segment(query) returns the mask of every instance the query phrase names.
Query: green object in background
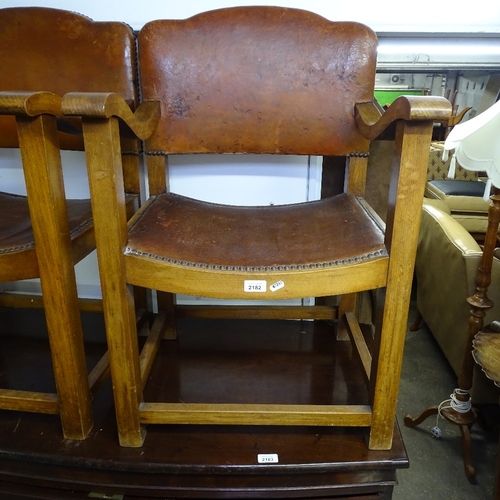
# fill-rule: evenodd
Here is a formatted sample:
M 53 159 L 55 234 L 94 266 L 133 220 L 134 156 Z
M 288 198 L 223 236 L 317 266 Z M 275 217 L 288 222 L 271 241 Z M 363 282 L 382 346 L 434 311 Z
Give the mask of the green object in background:
M 398 89 L 390 90 L 384 89 L 382 90 L 375 90 L 374 95 L 380 105 L 383 106 L 390 104 L 398 97 L 402 95 L 425 95 L 425 91 L 422 89 Z

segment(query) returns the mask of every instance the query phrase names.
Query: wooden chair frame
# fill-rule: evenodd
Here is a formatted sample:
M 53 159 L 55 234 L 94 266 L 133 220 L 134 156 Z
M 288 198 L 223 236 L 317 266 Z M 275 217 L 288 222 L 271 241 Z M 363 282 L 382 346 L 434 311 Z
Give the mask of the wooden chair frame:
M 45 310 L 56 388 L 56 393 L 36 393 L 22 390 L 0 389 L 0 409 L 55 414 L 60 414 L 64 438 L 84 439 L 92 427 L 92 397 L 110 371 L 106 354 L 88 375 L 85 356 L 80 311 L 102 311 L 102 300 L 78 298 L 73 266 L 95 250 L 95 239 L 89 200 L 66 200 L 61 167 L 60 150 L 80 151 L 84 148 L 79 120 L 63 121 L 61 113 L 61 96 L 70 90 L 100 91 L 112 89 L 126 99 L 133 108 L 138 100 L 135 36 L 131 28 L 119 22 L 96 22 L 75 12 L 41 7 L 0 8 L 0 25 L 3 34 L 0 56 L 8 70 L 0 77 L 0 148 L 20 148 L 26 182 L 27 198 L 0 192 L 3 213 L 2 226 L 5 230 L 0 253 L 0 279 L 3 283 L 40 277 L 42 295 L 0 292 L 0 307 L 39 307 Z M 128 217 L 137 210 L 140 201 L 142 177 L 141 142 L 122 130 L 120 141 Z M 23 234 L 22 245 L 10 237 L 19 232 Z
M 74 267 L 82 248 L 93 248 L 93 241 L 87 244 L 88 233 L 70 227 L 64 187 L 56 121 L 61 115 L 61 98 L 52 93 L 0 92 L 0 115 L 15 115 L 16 120 L 35 246 L 29 246 L 20 251 L 0 255 L 0 270 L 14 276 L 10 270 L 14 269 L 16 279 L 40 277 L 57 393 L 44 393 L 21 390 L 0 389 L 0 409 L 43 413 L 60 415 L 64 436 L 68 438 L 79 439 L 85 438 L 93 425 L 92 406 L 92 394 L 99 388 L 109 371 L 107 355 L 97 364 L 88 376 L 87 370 Z
M 102 284 L 120 442 L 124 446 L 140 446 L 144 440 L 146 424 L 207 424 L 357 426 L 370 428 L 369 448 L 374 449 L 390 449 L 391 445 L 419 222 L 420 208 L 424 190 L 429 149 L 433 123 L 449 117 L 450 105 L 446 99 L 437 97 L 401 97 L 384 113 L 373 99 L 352 104 L 351 119 L 364 148 L 393 122 L 396 127 L 396 152 L 393 160 L 387 229 L 382 253 L 369 262 L 350 260 L 321 268 L 264 270 L 199 268 L 149 258 L 149 254 L 132 253 L 122 197 L 121 163 L 118 146 L 119 121 L 124 121 L 140 138 L 147 139 L 146 151 L 158 136 L 160 105 L 163 113 L 168 108 L 164 102 L 144 102 L 133 115 L 124 102 L 112 94 L 92 94 L 70 93 L 63 98 L 63 112 L 69 116 L 82 116 Z M 139 352 L 130 284 L 145 286 L 171 293 L 192 293 L 197 289 L 207 296 L 246 298 L 240 283 L 250 275 L 256 280 L 263 279 L 273 283 L 281 279 L 286 281 L 290 297 L 319 296 L 346 294 L 349 301 L 359 290 L 385 287 L 385 306 L 376 337 L 375 350 L 369 349 L 353 313 L 344 305 L 344 324 L 360 359 L 370 392 L 370 403 L 357 405 L 303 405 L 160 403 L 143 401 L 143 389 L 164 332 L 169 324 L 168 312 L 160 310 L 144 348 Z M 338 140 L 331 148 L 333 153 L 350 155 L 348 184 L 357 194 L 363 191 L 366 154 L 349 154 L 350 146 L 342 146 Z M 246 17 L 256 12 L 243 8 L 218 11 L 216 17 L 230 23 L 231 15 Z M 151 149 L 153 164 L 160 167 L 152 179 L 161 179 L 166 174 L 163 159 Z M 129 223 L 132 229 L 155 202 L 155 195 Z M 284 9 L 264 8 L 258 13 L 261 17 L 285 14 Z M 258 298 L 274 298 L 270 290 Z M 218 280 L 216 289 L 210 290 L 210 284 Z M 317 16 L 314 22 L 327 23 Z M 308 20 L 309 14 L 296 13 Z

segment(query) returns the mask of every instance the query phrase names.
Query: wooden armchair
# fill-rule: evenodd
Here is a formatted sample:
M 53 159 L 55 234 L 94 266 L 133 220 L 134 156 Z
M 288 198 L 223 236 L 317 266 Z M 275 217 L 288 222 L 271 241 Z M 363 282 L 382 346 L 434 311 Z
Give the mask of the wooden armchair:
M 56 414 L 60 415 L 65 438 L 84 439 L 92 426 L 91 396 L 100 384 L 107 370 L 106 359 L 98 364 L 89 377 L 87 370 L 79 309 L 103 309 L 100 301 L 81 302 L 78 297 L 73 266 L 95 249 L 90 200 L 66 200 L 61 167 L 60 149 L 83 150 L 83 140 L 78 121 L 68 125 L 61 122 L 60 95 L 71 90 L 101 91 L 113 89 L 132 105 L 136 102 L 136 77 L 135 42 L 132 30 L 122 23 L 96 23 L 81 15 L 61 10 L 44 8 L 0 8 L 0 59 L 5 69 L 0 75 L 0 148 L 20 148 L 26 183 L 27 197 L 0 191 L 0 282 L 40 278 L 43 297 L 1 293 L 0 307 L 44 307 L 51 349 L 56 391 L 52 393 L 22 390 L 14 383 L 0 390 L 0 409 Z M 133 138 L 122 141 L 123 165 L 126 172 L 127 211 L 132 213 L 138 205 L 139 187 L 138 155 L 141 143 Z M 57 132 L 58 124 L 77 134 L 73 135 Z
M 210 424 L 356 426 L 370 428 L 369 448 L 391 448 L 398 386 L 421 207 L 433 121 L 447 118 L 451 104 L 442 97 L 401 97 L 384 114 L 373 98 L 377 42 L 375 34 L 363 25 L 345 22 L 335 23 L 307 11 L 269 7 L 247 7 L 207 12 L 183 21 L 158 20 L 145 25 L 138 37 L 141 89 L 144 102 L 133 116 L 124 102 L 111 94 L 67 94 L 63 100 L 63 113 L 82 117 L 89 173 L 120 444 L 124 446 L 141 446 L 147 424 Z M 139 353 L 130 283 L 164 292 L 230 299 L 275 299 L 344 295 L 349 298 L 357 292 L 385 287 L 385 306 L 373 342 L 366 342 L 353 313 L 344 306 L 343 319 L 367 383 L 366 397 L 355 400 L 347 394 L 345 404 L 253 404 L 185 401 L 145 402 L 143 390 L 164 331 L 170 325 L 174 304 L 160 312 L 143 349 Z M 255 153 L 345 156 L 348 170 L 346 193 L 317 201 L 286 206 L 239 207 L 211 204 L 167 192 L 166 161 L 169 154 Z M 151 196 L 127 227 L 117 135 L 122 119 L 146 142 Z M 397 131 L 387 229 L 362 198 L 369 143 L 395 120 Z M 325 318 L 324 307 L 301 311 L 272 308 L 268 317 Z M 221 314 L 245 315 L 241 308 L 228 312 L 226 307 Z M 246 317 L 262 317 L 252 306 Z

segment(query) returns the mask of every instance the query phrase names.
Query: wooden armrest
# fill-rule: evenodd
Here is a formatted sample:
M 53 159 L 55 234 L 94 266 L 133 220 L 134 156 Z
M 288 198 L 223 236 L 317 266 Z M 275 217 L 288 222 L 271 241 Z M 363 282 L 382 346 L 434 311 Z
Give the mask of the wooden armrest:
M 160 116 L 160 103 L 156 101 L 147 101 L 140 104 L 135 113 L 131 110 L 130 105 L 121 97 L 117 94 L 113 93 L 81 93 L 73 92 L 65 95 L 62 100 L 62 111 L 65 116 L 78 116 L 92 118 L 108 118 L 115 117 L 119 118 L 133 131 L 135 135 L 141 139 L 147 139 L 151 134 L 155 128 Z
M 38 92 L 4 91 L 0 91 L 0 114 L 36 116 L 42 114 L 50 114 L 56 116 L 61 116 L 61 98 L 52 92 L 42 91 Z
M 71 135 L 81 135 L 82 131 L 78 120 L 62 117 L 61 102 L 61 97 L 51 92 L 45 91 L 29 92 L 31 91 L 0 91 L 0 115 L 35 116 L 46 114 L 56 116 L 57 120 L 57 129 L 61 132 Z
M 368 139 L 373 140 L 378 136 L 393 122 L 401 119 L 411 121 L 426 121 L 430 120 L 438 122 L 450 119 L 452 109 L 449 101 L 443 97 L 435 96 L 399 96 L 384 113 L 375 102 L 357 103 L 355 107 L 355 118 L 357 126 L 362 135 Z

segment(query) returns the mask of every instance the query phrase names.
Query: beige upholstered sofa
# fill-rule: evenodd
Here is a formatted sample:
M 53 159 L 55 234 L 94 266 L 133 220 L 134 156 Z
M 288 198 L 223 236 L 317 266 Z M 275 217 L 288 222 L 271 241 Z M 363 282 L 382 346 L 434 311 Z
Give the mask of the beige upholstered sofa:
M 425 322 L 434 336 L 455 373 L 459 374 L 467 341 L 469 313 L 470 308 L 465 300 L 475 292 L 476 276 L 481 256 L 481 248 L 467 231 L 458 221 L 451 217 L 449 207 L 443 201 L 424 199 L 422 220 L 416 260 L 417 307 Z M 475 404 L 498 403 L 500 391 L 481 371 L 476 365 L 473 380 L 472 397 Z M 486 315 L 485 324 L 500 318 L 500 259 L 494 258 L 491 285 L 488 291 L 488 295 L 495 305 Z

